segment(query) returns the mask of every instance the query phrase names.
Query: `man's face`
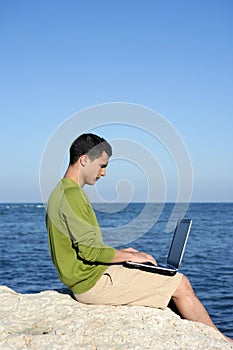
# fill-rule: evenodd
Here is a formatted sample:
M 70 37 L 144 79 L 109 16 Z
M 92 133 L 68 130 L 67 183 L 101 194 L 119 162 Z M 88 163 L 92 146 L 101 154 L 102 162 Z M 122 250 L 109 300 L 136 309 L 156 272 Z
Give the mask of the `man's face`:
M 84 178 L 85 184 L 92 185 L 94 185 L 101 177 L 106 175 L 106 168 L 108 164 L 109 158 L 109 157 L 106 152 L 103 152 L 101 157 L 94 159 L 96 160 L 91 161 L 89 157 L 87 157 L 86 165 L 84 169 Z

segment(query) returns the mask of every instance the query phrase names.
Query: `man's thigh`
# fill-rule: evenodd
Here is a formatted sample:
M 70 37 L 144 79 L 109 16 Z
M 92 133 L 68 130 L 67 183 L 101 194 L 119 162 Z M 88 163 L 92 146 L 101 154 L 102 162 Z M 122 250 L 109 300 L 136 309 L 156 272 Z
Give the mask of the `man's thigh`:
M 97 282 L 95 286 L 85 293 L 75 296 L 78 301 L 89 304 L 127 305 L 138 305 L 154 307 L 163 309 L 166 308 L 171 298 L 181 281 L 182 276 L 179 272 L 174 276 L 165 276 L 135 269 L 129 269 L 120 265 L 111 265 L 105 272 Z

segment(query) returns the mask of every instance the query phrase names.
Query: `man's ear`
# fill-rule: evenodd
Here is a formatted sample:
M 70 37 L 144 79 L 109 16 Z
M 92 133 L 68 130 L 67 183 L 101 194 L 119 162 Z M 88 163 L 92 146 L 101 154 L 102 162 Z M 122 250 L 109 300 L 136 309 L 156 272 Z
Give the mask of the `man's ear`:
M 83 167 L 86 166 L 88 160 L 88 156 L 86 155 L 82 155 L 80 158 L 80 163 Z

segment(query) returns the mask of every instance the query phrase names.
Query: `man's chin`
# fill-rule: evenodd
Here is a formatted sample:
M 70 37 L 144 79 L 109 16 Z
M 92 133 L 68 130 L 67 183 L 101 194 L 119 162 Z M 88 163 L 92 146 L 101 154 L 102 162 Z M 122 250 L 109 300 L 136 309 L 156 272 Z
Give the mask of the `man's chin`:
M 88 181 L 88 185 L 91 185 L 89 186 L 95 185 L 95 183 L 100 179 L 95 179 L 93 180 L 89 182 Z

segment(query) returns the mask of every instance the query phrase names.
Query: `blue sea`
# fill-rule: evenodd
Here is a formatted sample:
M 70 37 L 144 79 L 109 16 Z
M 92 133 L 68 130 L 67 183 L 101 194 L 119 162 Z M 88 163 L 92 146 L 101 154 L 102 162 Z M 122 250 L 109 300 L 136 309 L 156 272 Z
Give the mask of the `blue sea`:
M 204 304 L 218 328 L 227 335 L 233 338 L 233 203 L 191 203 L 187 211 L 185 217 L 193 219 L 193 223 L 180 271 L 188 276 L 198 296 Z M 64 288 L 57 275 L 50 258 L 47 242 L 47 235 L 45 225 L 45 210 L 42 203 L 1 203 L 0 208 L 0 285 L 5 285 L 21 293 L 36 293 L 44 290 Z M 128 225 L 141 215 L 145 206 L 143 203 L 131 203 L 124 206 L 107 204 L 94 206 L 100 225 L 103 230 L 105 239 L 108 240 L 108 230 L 114 226 L 116 230 L 111 235 L 116 235 L 119 246 L 131 246 L 154 255 L 157 261 L 165 259 L 172 237 L 172 233 L 166 233 L 166 226 L 174 206 L 172 203 L 167 203 L 163 208 L 159 208 L 159 214 L 147 233 L 141 234 L 139 229 L 145 227 L 146 220 L 151 221 L 158 205 L 151 204 L 148 218 L 142 217 L 142 225 L 136 221 L 136 227 Z M 127 228 L 135 232 L 132 236 L 128 233 Z

